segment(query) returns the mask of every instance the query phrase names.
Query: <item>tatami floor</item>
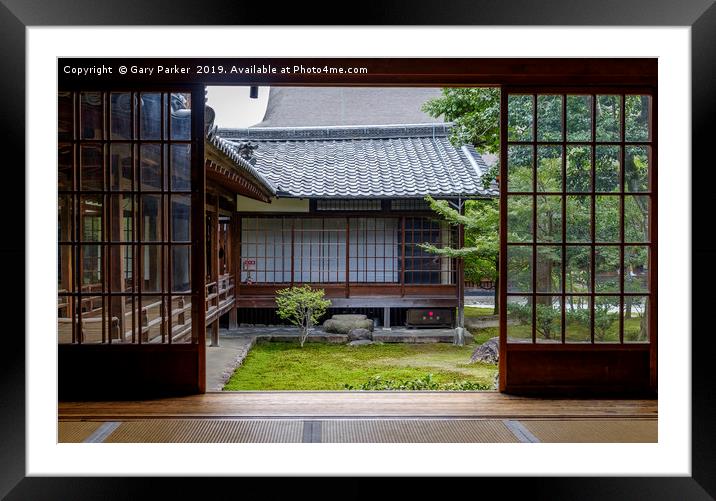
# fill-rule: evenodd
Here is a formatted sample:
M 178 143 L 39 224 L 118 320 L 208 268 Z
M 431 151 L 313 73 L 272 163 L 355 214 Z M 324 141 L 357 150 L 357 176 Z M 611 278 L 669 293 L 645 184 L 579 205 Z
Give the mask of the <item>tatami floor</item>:
M 58 442 L 112 443 L 123 442 L 279 442 L 368 443 L 543 442 L 657 442 L 657 400 L 588 400 L 515 397 L 492 392 L 231 392 L 141 401 L 103 402 L 60 402 L 59 407 Z

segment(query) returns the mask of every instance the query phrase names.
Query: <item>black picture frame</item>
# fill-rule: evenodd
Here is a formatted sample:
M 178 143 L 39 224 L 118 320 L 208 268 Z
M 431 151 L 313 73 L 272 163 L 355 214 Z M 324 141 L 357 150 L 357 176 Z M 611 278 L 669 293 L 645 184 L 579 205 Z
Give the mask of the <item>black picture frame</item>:
M 3 195 L 4 234 L 13 236 L 0 242 L 0 254 L 6 262 L 24 263 L 24 267 L 14 265 L 3 270 L 5 284 L 13 284 L 14 299 L 6 304 L 12 309 L 24 294 L 24 269 L 28 264 L 24 244 L 25 221 L 23 217 L 25 177 L 22 167 L 25 161 L 25 27 L 32 26 L 93 25 L 214 25 L 301 22 L 311 25 L 345 23 L 345 18 L 327 19 L 335 9 L 296 1 L 278 9 L 272 2 L 244 4 L 227 0 L 155 2 L 99 2 L 91 0 L 2 0 L 0 7 L 0 44 L 3 48 L 4 75 L 0 80 L 3 102 L 0 134 L 4 151 L 14 153 L 3 171 L 3 185 L 11 186 L 18 199 Z M 716 185 L 711 144 L 716 136 L 716 10 L 713 0 L 666 1 L 628 0 L 589 1 L 561 0 L 541 4 L 527 0 L 476 3 L 467 0 L 436 4 L 423 0 L 363 4 L 360 9 L 351 9 L 350 23 L 405 25 L 436 24 L 487 25 L 604 25 L 691 26 L 692 112 L 692 163 L 698 182 L 692 184 L 692 228 L 713 228 L 710 188 Z M 716 246 L 708 230 L 692 233 L 692 268 L 698 270 L 698 280 L 692 280 L 692 310 L 692 477 L 585 478 L 508 479 L 498 478 L 484 479 L 481 493 L 497 486 L 500 497 L 525 490 L 535 499 L 638 499 L 712 499 L 716 497 L 716 426 L 713 417 L 716 406 L 716 394 L 711 388 L 716 339 L 703 318 L 711 306 L 706 288 L 716 277 L 710 261 L 716 258 Z M 70 478 L 25 476 L 25 339 L 18 333 L 26 331 L 22 316 L 4 334 L 0 368 L 0 495 L 9 499 L 124 499 L 142 496 L 159 489 L 163 498 L 185 498 L 189 483 L 212 484 L 212 489 L 235 486 L 235 480 L 202 478 Z M 371 493 L 368 484 L 351 479 L 345 481 L 341 490 L 357 495 Z M 424 489 L 424 479 L 413 479 L 406 491 Z M 302 483 L 294 479 L 285 484 L 294 491 Z M 282 483 L 272 482 L 271 491 L 277 496 Z M 693 270 L 682 268 L 678 272 L 691 274 Z

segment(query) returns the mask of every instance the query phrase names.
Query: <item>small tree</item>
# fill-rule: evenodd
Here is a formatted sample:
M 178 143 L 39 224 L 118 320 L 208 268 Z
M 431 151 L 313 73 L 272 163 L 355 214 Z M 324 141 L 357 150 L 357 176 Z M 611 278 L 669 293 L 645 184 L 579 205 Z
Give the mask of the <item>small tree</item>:
M 294 287 L 278 290 L 276 293 L 276 302 L 278 309 L 277 313 L 279 317 L 286 320 L 299 327 L 300 331 L 300 346 L 303 347 L 308 334 L 320 319 L 326 312 L 327 308 L 331 305 L 331 301 L 324 299 L 325 291 L 322 289 L 313 289 L 308 285 L 304 285 L 300 287 Z

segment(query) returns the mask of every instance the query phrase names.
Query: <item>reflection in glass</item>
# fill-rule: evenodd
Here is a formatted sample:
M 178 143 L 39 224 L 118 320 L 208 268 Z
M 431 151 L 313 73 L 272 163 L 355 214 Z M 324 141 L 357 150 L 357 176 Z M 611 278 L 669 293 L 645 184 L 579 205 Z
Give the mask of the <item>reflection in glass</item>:
M 620 200 L 618 196 L 610 196 L 602 195 L 596 197 L 595 204 L 595 230 L 597 242 L 618 242 L 620 238 Z
M 567 95 L 566 111 L 567 113 L 566 119 L 567 125 L 567 141 L 574 142 L 591 141 L 592 131 L 592 122 L 591 118 L 592 112 L 592 97 L 588 95 Z
M 537 343 L 557 343 L 561 342 L 562 329 L 561 308 L 561 300 L 559 297 L 545 296 L 538 296 L 536 299 L 536 322 L 535 326 Z
M 619 327 L 620 305 L 620 298 L 617 296 L 595 296 L 594 314 L 594 337 L 595 343 L 619 343 Z
M 99 145 L 82 145 L 80 148 L 80 190 L 101 191 L 103 188 L 103 147 Z
M 513 192 L 529 192 L 533 191 L 533 148 L 530 146 L 522 146 L 510 145 L 508 148 L 508 191 Z
M 531 141 L 533 138 L 533 125 L 534 101 L 532 95 L 508 95 L 508 141 Z
M 644 95 L 627 95 L 625 99 L 626 112 L 625 119 L 625 137 L 626 141 L 646 141 L 650 140 L 649 129 L 650 96 Z
M 558 195 L 543 195 L 537 197 L 537 242 L 562 242 L 562 197 Z
M 102 96 L 101 92 L 84 92 L 80 94 L 80 137 L 83 139 L 102 139 L 102 123 L 103 119 L 102 108 Z
M 507 203 L 507 222 L 508 242 L 524 242 L 532 240 L 532 196 L 509 196 Z
M 139 118 L 140 138 L 144 140 L 157 140 L 161 138 L 161 93 L 140 93 L 140 113 Z
M 562 95 L 539 95 L 537 98 L 537 141 L 562 141 Z
M 619 191 L 621 184 L 621 171 L 620 167 L 621 159 L 621 147 L 614 145 L 597 145 L 595 148 L 595 191 L 606 193 Z
M 161 147 L 157 144 L 142 144 L 140 148 L 141 166 L 140 179 L 141 177 L 141 190 L 161 190 Z
M 112 143 L 110 147 L 110 190 L 115 191 L 128 191 L 132 189 L 133 174 L 131 152 L 132 147 L 130 143 Z
M 507 292 L 530 292 L 532 289 L 532 247 L 528 246 L 511 246 L 507 247 Z
M 565 302 L 565 343 L 591 343 L 591 299 L 587 296 L 567 296 Z
M 621 96 L 617 95 L 598 95 L 596 105 L 596 141 L 601 142 L 619 141 L 621 137 Z
M 171 148 L 170 163 L 171 161 L 171 189 L 175 191 L 189 191 L 191 188 L 191 179 L 190 164 L 191 158 L 190 145 L 180 144 L 173 144 Z
M 532 339 L 532 298 L 529 296 L 507 296 L 507 342 L 526 342 L 531 343 Z
M 110 93 L 110 132 L 112 140 L 128 140 L 132 139 L 131 106 L 131 93 Z
M 539 146 L 537 149 L 537 191 L 542 192 L 558 192 L 562 191 L 562 146 Z

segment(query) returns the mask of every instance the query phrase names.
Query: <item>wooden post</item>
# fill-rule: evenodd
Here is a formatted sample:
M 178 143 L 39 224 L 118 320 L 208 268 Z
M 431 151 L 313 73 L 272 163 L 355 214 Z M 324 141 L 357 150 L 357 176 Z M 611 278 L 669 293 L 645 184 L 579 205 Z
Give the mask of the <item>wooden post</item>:
M 229 328 L 230 330 L 239 328 L 238 327 L 237 316 L 237 309 L 234 305 L 229 311 Z
M 463 346 L 465 341 L 464 336 L 464 260 L 461 258 L 457 258 L 457 297 L 458 301 L 457 316 L 457 325 L 455 331 L 455 344 L 459 346 Z M 462 248 L 464 245 L 464 229 L 463 225 L 458 225 L 458 248 Z M 462 199 L 458 199 L 458 208 L 460 215 L 464 214 L 464 202 Z
M 390 319 L 390 307 L 384 307 L 384 313 L 383 330 L 391 330 Z
M 211 325 L 212 332 L 211 333 L 211 346 L 214 347 L 218 347 L 220 346 L 219 341 L 219 324 L 218 315 L 217 318 Z

